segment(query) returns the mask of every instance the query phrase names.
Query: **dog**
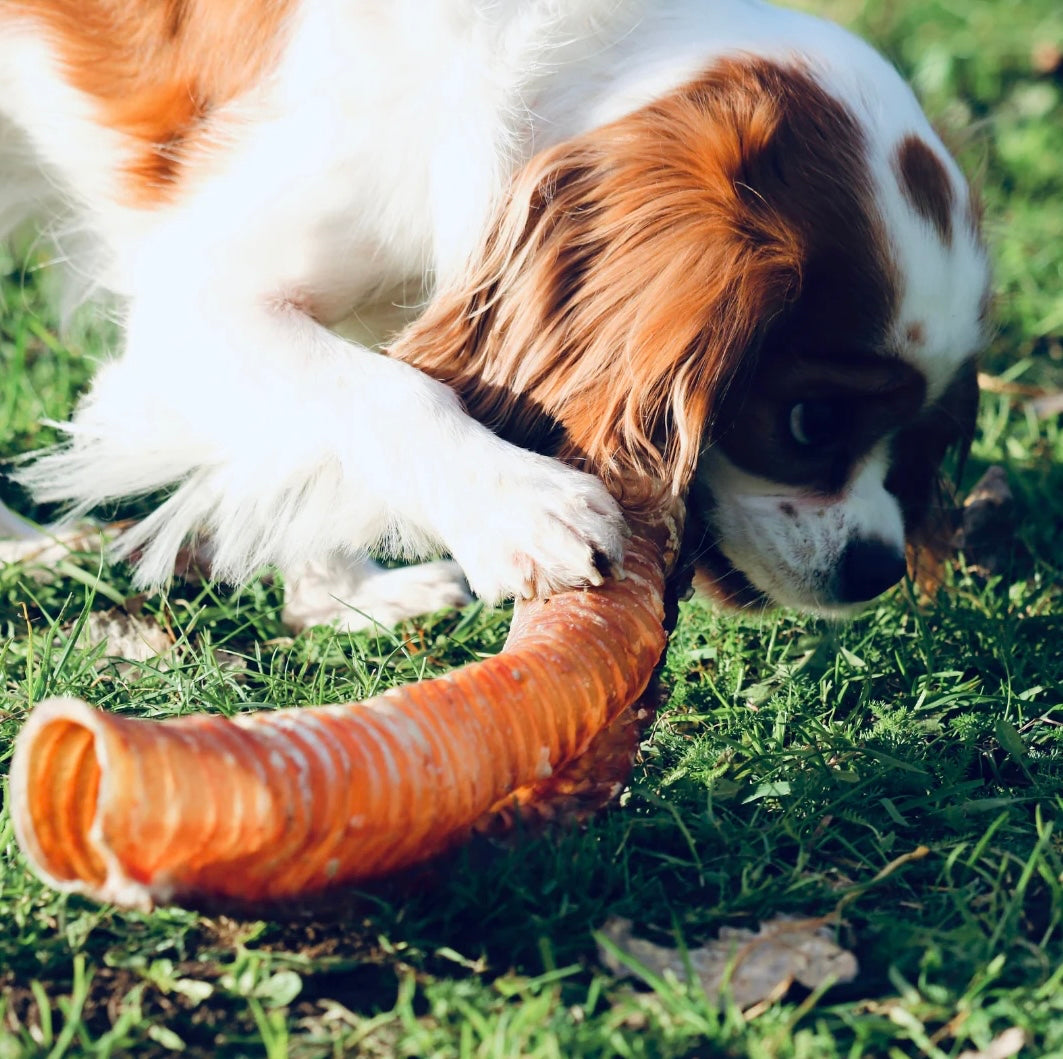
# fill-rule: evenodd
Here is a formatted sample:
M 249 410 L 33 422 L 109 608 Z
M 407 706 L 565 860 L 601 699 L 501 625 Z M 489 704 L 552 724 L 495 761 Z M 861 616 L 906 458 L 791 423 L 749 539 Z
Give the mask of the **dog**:
M 75 515 L 111 499 L 165 490 L 160 507 L 117 542 L 118 554 L 135 555 L 142 586 L 165 584 L 179 549 L 193 538 L 208 540 L 215 576 L 238 584 L 271 563 L 308 588 L 295 607 L 305 620 L 392 620 L 465 599 L 465 581 L 488 602 L 597 584 L 623 553 L 626 514 L 645 518 L 684 497 L 700 529 L 695 545 L 706 589 L 723 604 L 775 603 L 840 616 L 893 586 L 932 534 L 940 469 L 948 449 L 970 443 L 977 401 L 975 357 L 987 334 L 991 284 L 977 200 L 900 75 L 868 45 L 829 21 L 751 0 L 9 0 L 0 7 L 0 223 L 10 231 L 34 216 L 89 296 L 103 292 L 119 305 L 123 336 L 66 425 L 67 441 L 16 471 L 41 502 L 64 502 Z M 446 552 L 456 561 L 385 572 L 363 558 L 376 548 L 407 559 Z

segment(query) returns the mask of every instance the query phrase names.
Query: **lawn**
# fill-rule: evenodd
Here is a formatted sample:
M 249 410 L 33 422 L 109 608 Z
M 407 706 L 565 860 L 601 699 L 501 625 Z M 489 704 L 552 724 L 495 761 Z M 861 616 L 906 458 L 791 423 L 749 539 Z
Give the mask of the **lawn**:
M 665 676 L 671 694 L 646 740 L 631 785 L 617 806 L 588 823 L 504 847 L 483 841 L 463 853 L 425 887 L 376 889 L 311 918 L 241 919 L 172 910 L 133 914 L 54 894 L 26 872 L 4 811 L 0 829 L 0 1059 L 21 1055 L 572 1056 L 1012 1056 L 1063 1056 L 1063 431 L 1059 414 L 1039 415 L 1037 397 L 1063 388 L 1063 12 L 1056 0 L 827 0 L 805 4 L 861 30 L 901 65 L 981 186 L 997 274 L 999 331 L 985 357 L 980 427 L 964 482 L 969 486 L 991 464 L 1005 467 L 1015 498 L 1015 524 L 988 578 L 959 556 L 933 601 L 903 585 L 846 628 L 781 613 L 734 617 L 686 603 L 672 639 Z M 178 584 L 166 598 L 135 596 L 127 569 L 92 554 L 71 557 L 44 579 L 22 564 L 0 566 L 0 766 L 6 774 L 12 741 L 32 703 L 51 693 L 76 693 L 103 707 L 163 717 L 195 707 L 232 713 L 263 703 L 283 705 L 348 700 L 497 651 L 508 614 L 475 606 L 372 637 L 317 629 L 293 638 L 280 623 L 278 588 L 263 580 L 237 594 L 199 583 Z M 89 312 L 61 333 L 46 281 L 11 257 L 0 263 L 0 455 L 11 456 L 54 439 L 41 419 L 64 417 L 110 330 Z M 680 969 L 725 927 L 755 929 L 781 916 L 818 920 L 860 966 L 850 982 L 812 981 L 758 1004 L 722 1003 L 668 971 L 633 979 L 646 950 L 609 946 L 621 918 L 658 945 L 678 946 Z M 116 607 L 162 626 L 173 645 L 164 658 L 122 666 L 76 637 L 91 615 Z M 31 511 L 9 484 L 3 496 Z

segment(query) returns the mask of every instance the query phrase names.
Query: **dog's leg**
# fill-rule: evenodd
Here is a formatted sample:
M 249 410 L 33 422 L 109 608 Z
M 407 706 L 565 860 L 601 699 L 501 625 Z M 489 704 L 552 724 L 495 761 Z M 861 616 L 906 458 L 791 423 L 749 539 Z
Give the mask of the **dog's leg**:
M 404 558 L 449 551 L 465 571 L 473 590 L 490 601 L 601 581 L 603 560 L 616 561 L 622 552 L 624 527 L 618 508 L 597 479 L 503 441 L 464 413 L 452 391 L 407 365 L 349 343 L 289 305 L 260 302 L 239 311 L 234 304 L 182 307 L 178 297 L 132 303 L 124 355 L 103 367 L 69 427 L 70 444 L 38 460 L 22 475 L 42 499 L 71 501 L 83 509 L 111 497 L 168 488 L 173 492 L 155 512 L 123 537 L 122 550 L 140 552 L 140 579 L 147 585 L 167 581 L 177 550 L 200 531 L 210 540 L 214 571 L 222 580 L 244 581 L 265 563 L 289 569 L 378 546 Z
M 319 624 L 331 624 L 347 631 L 357 631 L 378 626 L 387 628 L 407 619 L 442 610 L 459 608 L 472 601 L 467 584 L 458 563 L 443 560 L 390 569 L 368 560 L 335 555 L 328 560 L 308 562 L 295 569 L 284 571 L 285 601 L 282 620 L 296 631 Z
M 456 562 L 440 560 L 390 570 L 369 559 L 336 555 L 284 571 L 285 601 L 282 620 L 296 631 L 316 625 L 331 624 L 350 632 L 376 627 L 388 628 L 412 617 L 463 607 L 472 600 L 465 577 Z M 77 529 L 60 536 L 34 525 L 0 502 L 0 562 L 29 561 L 38 564 L 64 559 L 70 547 L 83 547 L 102 536 L 99 530 Z M 209 566 L 209 554 L 203 557 Z

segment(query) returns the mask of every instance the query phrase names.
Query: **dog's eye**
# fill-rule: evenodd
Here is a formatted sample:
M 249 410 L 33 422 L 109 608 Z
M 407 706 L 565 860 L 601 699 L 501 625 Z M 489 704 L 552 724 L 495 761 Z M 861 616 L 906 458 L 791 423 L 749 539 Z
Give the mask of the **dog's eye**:
M 830 446 L 838 440 L 844 428 L 846 416 L 845 411 L 839 402 L 818 399 L 813 399 L 798 403 L 792 406 L 789 413 L 789 428 L 791 436 L 800 446 L 810 448 L 822 448 Z

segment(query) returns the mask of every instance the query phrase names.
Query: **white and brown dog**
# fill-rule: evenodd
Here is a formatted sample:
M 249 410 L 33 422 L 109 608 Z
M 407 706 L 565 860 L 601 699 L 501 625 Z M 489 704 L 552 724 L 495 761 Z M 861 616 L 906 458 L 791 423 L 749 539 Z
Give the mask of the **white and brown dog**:
M 240 582 L 265 563 L 312 571 L 322 599 L 334 592 L 387 620 L 454 600 L 462 585 L 453 563 L 383 575 L 357 560 L 369 547 L 409 556 L 447 550 L 488 600 L 597 582 L 624 546 L 619 501 L 638 511 L 675 492 L 691 496 L 706 530 L 700 557 L 720 599 L 766 600 L 832 614 L 875 596 L 902 577 L 906 547 L 921 537 L 944 450 L 970 433 L 977 393 L 972 358 L 983 341 L 989 297 L 986 258 L 969 189 L 900 76 L 868 46 L 831 23 L 750 0 L 5 0 L 0 1 L 0 226 L 40 217 L 79 272 L 122 303 L 125 338 L 67 424 L 68 442 L 20 471 L 39 498 L 83 511 L 107 499 L 166 488 L 169 498 L 119 544 L 137 555 L 144 584 L 164 582 L 184 541 L 205 535 L 218 576 Z

